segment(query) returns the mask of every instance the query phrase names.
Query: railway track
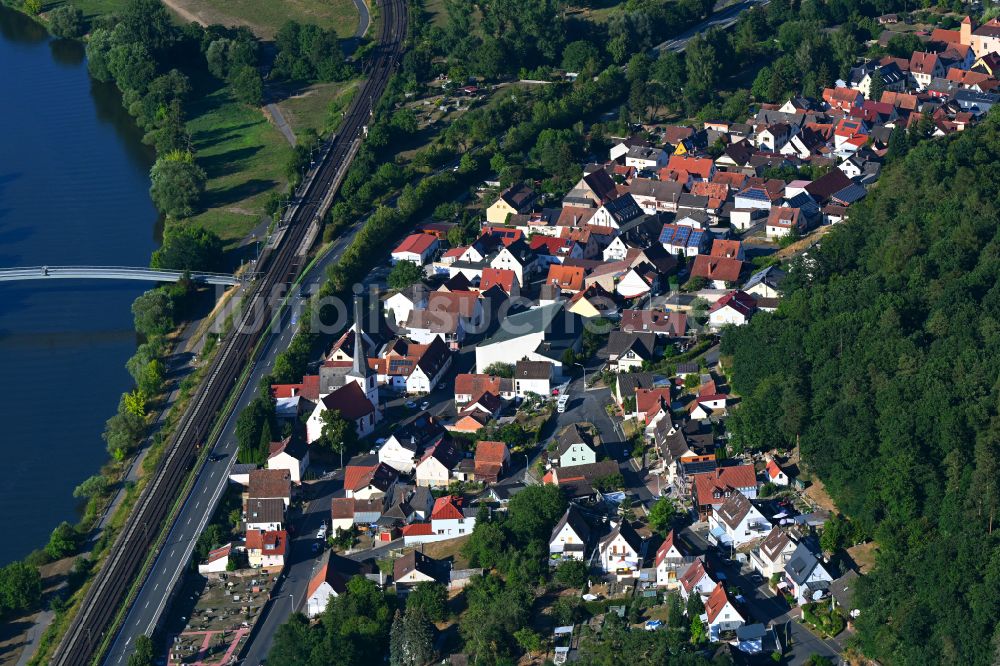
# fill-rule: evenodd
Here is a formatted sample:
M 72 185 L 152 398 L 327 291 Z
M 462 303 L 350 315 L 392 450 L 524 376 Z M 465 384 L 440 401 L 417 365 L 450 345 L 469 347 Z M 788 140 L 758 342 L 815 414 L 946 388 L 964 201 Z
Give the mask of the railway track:
M 263 253 L 257 266 L 261 274 L 245 301 L 249 304 L 239 325 L 226 337 L 191 405 L 182 417 L 172 441 L 151 482 L 147 485 L 89 590 L 79 610 L 55 652 L 52 663 L 61 666 L 79 666 L 93 662 L 112 624 L 150 553 L 157 548 L 157 542 L 190 470 L 197 464 L 199 452 L 249 363 L 271 317 L 265 315 L 275 292 L 294 281 L 303 264 L 301 247 L 310 227 L 324 215 L 332 199 L 329 191 L 338 189 L 361 136 L 401 54 L 406 31 L 405 0 L 383 0 L 381 7 L 383 20 L 375 53 L 366 70 L 368 76 L 337 134 L 323 151 L 318 172 L 306 187 L 288 220 L 280 245 Z

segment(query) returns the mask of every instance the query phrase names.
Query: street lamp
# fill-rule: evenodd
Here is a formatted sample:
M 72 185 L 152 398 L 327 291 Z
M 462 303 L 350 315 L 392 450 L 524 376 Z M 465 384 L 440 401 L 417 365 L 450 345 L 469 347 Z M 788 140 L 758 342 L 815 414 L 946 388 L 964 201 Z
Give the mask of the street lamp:
M 583 376 L 584 392 L 586 389 L 586 370 L 584 365 L 580 363 L 574 362 L 573 366 L 574 365 L 581 367 L 581 368 L 583 372 Z
M 295 607 L 294 597 L 294 593 L 289 593 L 288 596 L 291 600 L 292 604 L 292 611 L 295 612 L 296 606 Z

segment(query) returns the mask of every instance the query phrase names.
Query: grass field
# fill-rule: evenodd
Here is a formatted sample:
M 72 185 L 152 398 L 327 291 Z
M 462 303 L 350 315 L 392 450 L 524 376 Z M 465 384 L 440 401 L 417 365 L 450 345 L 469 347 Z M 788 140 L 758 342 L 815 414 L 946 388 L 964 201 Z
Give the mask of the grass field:
M 322 135 L 329 129 L 329 110 L 331 103 L 336 102 L 340 108 L 346 109 L 360 84 L 360 80 L 312 85 L 303 91 L 276 104 L 296 135 L 307 129 L 312 129 Z
M 218 23 L 226 25 L 247 25 L 262 39 L 271 39 L 280 27 L 289 19 L 304 23 L 313 23 L 322 27 L 335 29 L 339 37 L 346 38 L 352 36 L 358 25 L 359 15 L 353 0 L 283 0 L 279 2 L 272 0 L 165 0 L 165 3 L 187 19 L 194 19 L 205 24 Z
M 277 129 L 270 124 L 259 111 L 234 101 L 223 87 L 196 98 L 189 110 L 191 119 L 187 125 L 194 142 L 198 162 L 207 173 L 208 179 L 202 203 L 207 210 L 191 218 L 190 222 L 214 231 L 228 244 L 239 241 L 261 220 L 264 195 L 269 191 L 286 186 L 284 167 L 291 152 L 290 146 Z
M 291 19 L 303 23 L 314 23 L 326 28 L 334 28 L 341 39 L 351 37 L 358 26 L 359 16 L 354 0 L 218 0 L 163 0 L 165 5 L 174 11 L 181 23 L 196 21 L 204 24 L 219 23 L 226 25 L 247 25 L 262 39 L 271 39 L 284 22 Z M 126 0 L 69 0 L 69 4 L 79 7 L 88 19 L 105 14 L 110 14 L 124 6 Z M 43 9 L 47 11 L 67 3 L 67 0 L 57 0 L 43 3 Z

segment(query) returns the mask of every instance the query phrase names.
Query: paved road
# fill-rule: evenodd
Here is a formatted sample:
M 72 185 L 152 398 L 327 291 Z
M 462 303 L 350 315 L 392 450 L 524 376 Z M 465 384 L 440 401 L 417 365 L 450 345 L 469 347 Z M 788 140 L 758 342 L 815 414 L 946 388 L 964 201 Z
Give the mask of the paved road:
M 229 469 L 235 460 L 236 449 L 235 426 L 236 417 L 255 396 L 260 379 L 271 370 L 276 356 L 287 348 L 294 334 L 294 326 L 279 327 L 275 335 L 270 336 L 245 388 L 225 425 L 215 452 L 226 457 L 219 460 L 207 462 L 188 500 L 183 507 L 162 551 L 154 564 L 152 573 L 140 592 L 127 617 L 124 625 L 105 660 L 105 664 L 124 664 L 130 651 L 131 641 L 140 633 L 150 634 L 168 601 L 164 595 L 188 563 L 190 551 L 211 515 L 211 509 L 225 487 Z M 342 236 L 327 255 L 317 263 L 306 277 L 307 282 L 322 280 L 326 267 L 339 258 L 361 227 L 360 222 Z M 303 299 L 297 293 L 294 305 L 303 306 Z M 296 550 L 300 545 L 293 545 L 293 559 L 301 554 Z
M 694 548 L 695 554 L 705 553 L 716 571 L 722 571 L 733 588 L 739 588 L 745 599 L 744 605 L 754 621 L 774 626 L 785 648 L 785 659 L 783 663 L 798 666 L 805 664 L 811 655 L 818 654 L 830 658 L 834 663 L 838 663 L 843 649 L 842 638 L 823 640 L 794 619 L 799 617 L 798 609 L 791 609 L 783 597 L 777 597 L 772 594 L 766 581 L 747 564 L 742 567 L 737 563 L 722 559 L 716 549 L 706 541 L 707 524 L 699 523 L 685 528 L 681 532 L 683 539 Z
M 685 50 L 688 42 L 697 35 L 714 27 L 725 29 L 736 23 L 742 13 L 756 5 L 765 6 L 769 0 L 758 1 L 750 0 L 745 0 L 712 15 L 704 21 L 677 36 L 654 47 L 658 51 L 666 50 L 680 52 Z

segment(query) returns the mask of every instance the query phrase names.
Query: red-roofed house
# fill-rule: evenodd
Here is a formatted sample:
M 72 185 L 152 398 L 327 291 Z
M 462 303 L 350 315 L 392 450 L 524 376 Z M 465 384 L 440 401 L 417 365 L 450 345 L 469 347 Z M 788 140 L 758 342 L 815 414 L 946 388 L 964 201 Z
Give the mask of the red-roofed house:
M 456 406 L 463 406 L 477 399 L 484 393 L 491 393 L 505 400 L 510 400 L 515 397 L 512 379 L 483 374 L 472 374 L 465 373 L 456 375 L 454 383 L 455 400 Z
M 821 97 L 829 104 L 831 108 L 847 111 L 853 107 L 860 106 L 865 98 L 859 91 L 848 88 L 825 88 Z
M 704 278 L 709 281 L 714 288 L 723 289 L 727 287 L 727 283 L 733 283 L 738 281 L 743 268 L 743 262 L 736 258 L 732 258 L 708 255 L 697 255 L 691 270 L 691 276 Z
M 684 155 L 675 155 L 671 156 L 666 167 L 667 171 L 672 171 L 682 175 L 681 182 L 700 181 L 710 181 L 714 175 L 716 170 L 714 161 L 710 158 L 706 157 L 691 157 Z
M 303 377 L 302 382 L 297 384 L 273 384 L 270 389 L 275 400 L 299 397 L 315 402 L 319 399 L 319 394 L 320 380 L 319 375 L 308 375 Z
M 724 257 L 744 261 L 745 257 L 744 250 L 741 241 L 735 240 L 714 239 L 712 245 L 711 249 L 709 254 L 714 257 Z
M 789 478 L 782 468 L 781 468 L 773 458 L 768 460 L 765 470 L 768 482 L 776 485 L 785 486 L 789 485 Z
M 495 288 L 499 288 L 511 298 L 515 298 L 519 296 L 519 282 L 514 271 L 507 269 L 497 269 L 488 267 L 483 269 L 478 289 L 481 294 Z
M 404 545 L 408 545 L 431 542 L 439 540 L 433 530 L 431 523 L 425 522 L 423 523 L 414 523 L 404 526 L 401 531 L 404 541 Z
M 702 520 L 707 520 L 714 509 L 721 506 L 735 492 L 741 493 L 749 499 L 755 499 L 757 495 L 757 480 L 753 464 L 742 464 L 715 468 L 715 470 L 694 475 L 693 494 L 693 499 Z
M 343 577 L 334 570 L 329 561 L 329 556 L 324 563 L 317 571 L 309 583 L 306 593 L 306 616 L 314 618 L 323 613 L 332 597 L 338 597 L 346 592 L 346 583 Z
M 255 568 L 275 569 L 279 570 L 283 568 L 287 549 L 287 532 L 283 530 L 275 531 L 247 530 L 246 535 L 246 541 L 245 545 L 250 567 Z
M 725 632 L 732 632 L 745 624 L 746 620 L 740 613 L 729 596 L 723 584 L 719 583 L 705 602 L 705 610 L 708 622 L 709 636 L 711 642 L 721 641 L 720 636 Z
M 555 286 L 563 293 L 574 294 L 580 291 L 584 288 L 584 277 L 585 273 L 583 267 L 573 266 L 566 266 L 558 264 L 551 264 L 544 284 L 550 284 Z
M 467 513 L 463 506 L 463 499 L 459 496 L 449 495 L 436 499 L 431 516 L 431 524 L 434 535 L 446 539 L 471 534 L 474 528 L 476 520 L 475 513 L 471 510 Z
M 638 388 L 635 393 L 636 405 L 636 417 L 648 426 L 652 425 L 654 421 L 669 415 L 671 395 L 671 389 L 667 387 L 650 389 Z
M 687 332 L 687 317 L 685 313 L 655 309 L 642 310 L 638 309 L 625 309 L 622 313 L 620 325 L 621 330 L 627 332 L 641 332 L 648 331 L 670 337 L 684 337 Z
M 657 576 L 657 587 L 669 589 L 677 589 L 680 584 L 679 580 L 680 574 L 684 569 L 688 553 L 676 537 L 672 529 L 656 552 L 655 565 Z
M 922 52 L 916 51 L 912 54 L 909 65 L 910 73 L 916 85 L 918 90 L 924 90 L 931 82 L 935 78 L 943 78 L 946 74 L 945 67 L 936 53 Z
M 680 578 L 680 592 L 685 601 L 693 594 L 697 594 L 701 597 L 706 597 L 715 587 L 717 583 L 715 575 L 702 557 L 698 557 L 684 572 Z
M 474 461 L 475 480 L 490 483 L 496 483 L 510 461 L 510 452 L 505 443 L 500 441 L 479 441 L 476 446 Z
M 381 462 L 374 456 L 365 456 L 359 463 L 349 461 L 345 469 L 344 489 L 347 497 L 361 500 L 378 499 L 385 497 L 389 492 L 398 479 L 398 472 L 393 468 Z
M 540 268 L 553 264 L 561 264 L 567 259 L 583 259 L 583 248 L 575 242 L 566 238 L 546 236 L 539 234 L 531 238 L 529 245 L 530 249 L 536 254 Z
M 723 296 L 710 307 L 709 314 L 709 326 L 716 330 L 728 325 L 743 325 L 747 323 L 757 308 L 755 298 L 741 291 L 734 291 Z
M 793 229 L 800 234 L 805 230 L 804 216 L 800 214 L 800 209 L 796 208 L 782 207 L 777 208 L 772 208 L 769 212 L 765 226 L 766 234 L 769 239 L 774 239 L 783 237 L 791 233 Z
M 391 263 L 395 264 L 401 261 L 407 261 L 423 267 L 433 256 L 439 245 L 437 238 L 429 234 L 417 233 L 409 236 L 391 252 Z
M 221 573 L 227 571 L 230 555 L 232 551 L 232 544 L 227 544 L 219 548 L 213 550 L 208 553 L 205 563 L 198 565 L 198 572 L 203 575 L 213 573 Z

